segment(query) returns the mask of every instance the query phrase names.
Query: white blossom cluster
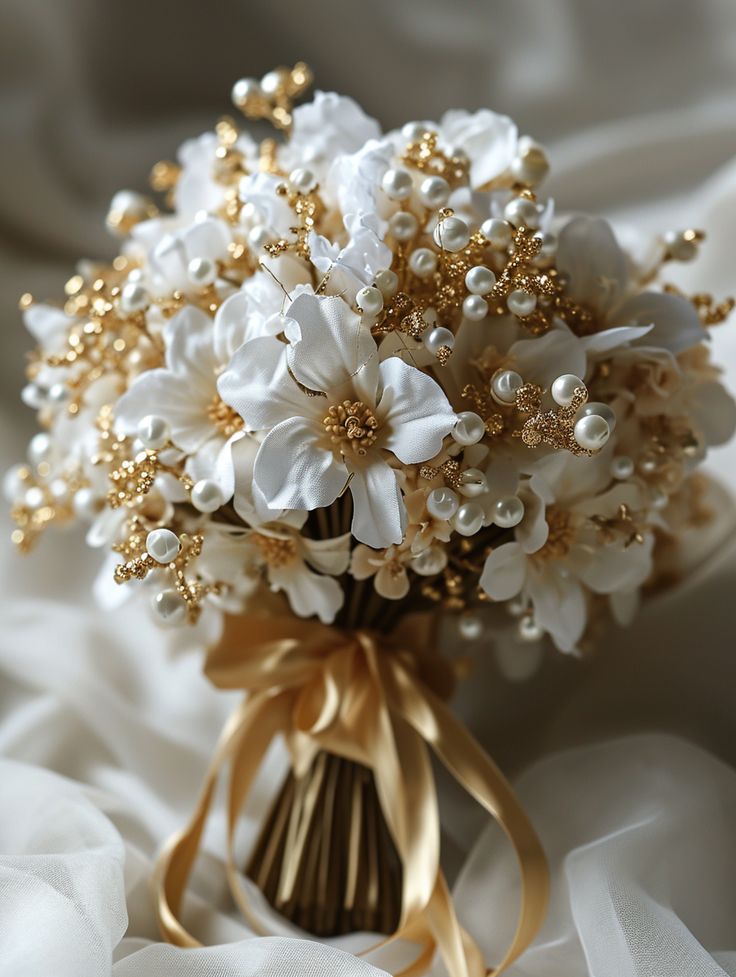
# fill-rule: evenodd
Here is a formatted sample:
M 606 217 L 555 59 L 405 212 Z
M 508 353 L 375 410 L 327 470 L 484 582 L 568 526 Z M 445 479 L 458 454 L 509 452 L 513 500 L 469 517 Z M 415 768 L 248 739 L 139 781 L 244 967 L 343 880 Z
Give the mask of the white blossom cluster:
M 522 639 L 549 637 L 563 651 L 576 651 L 591 615 L 605 607 L 623 621 L 656 568 L 656 541 L 676 536 L 691 522 L 696 496 L 692 474 L 710 446 L 725 441 L 735 428 L 736 410 L 708 359 L 706 322 L 713 311 L 662 285 L 665 262 L 695 256 L 698 233 L 669 234 L 627 255 L 604 219 L 559 215 L 537 189 L 548 168 L 544 151 L 507 118 L 487 110 L 449 112 L 438 122 L 415 122 L 387 134 L 350 99 L 321 92 L 295 111 L 288 140 L 260 144 L 229 122 L 181 147 L 164 206 L 129 192 L 116 195 L 109 220 L 124 239 L 113 266 L 81 265 L 62 307 L 26 302 L 25 322 L 38 346 L 23 399 L 38 411 L 42 430 L 30 443 L 28 461 L 7 473 L 6 488 L 17 523 L 16 541 L 26 546 L 46 523 L 76 518 L 88 524 L 88 543 L 111 550 L 99 589 L 103 600 L 145 590 L 163 622 L 193 621 L 205 603 L 236 612 L 257 605 L 264 588 L 284 592 L 295 614 L 345 623 L 370 623 L 346 608 L 358 583 L 387 601 L 468 610 L 483 602 L 505 602 Z

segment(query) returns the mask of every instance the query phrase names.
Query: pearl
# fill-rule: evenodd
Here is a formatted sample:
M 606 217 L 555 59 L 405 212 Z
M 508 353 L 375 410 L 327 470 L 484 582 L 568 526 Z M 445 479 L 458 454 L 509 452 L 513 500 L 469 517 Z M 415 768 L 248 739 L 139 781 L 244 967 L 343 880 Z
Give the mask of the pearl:
M 543 149 L 539 146 L 532 145 L 511 163 L 511 173 L 518 182 L 531 186 L 536 186 L 544 180 L 549 171 L 549 162 Z
M 687 262 L 693 260 L 696 256 L 698 252 L 697 240 L 693 237 L 686 236 L 681 232 L 671 232 L 664 234 L 664 240 L 667 247 L 667 252 L 669 257 L 677 261 Z
M 525 317 L 531 314 L 536 307 L 537 301 L 536 295 L 523 289 L 515 289 L 507 296 L 507 306 L 510 312 L 515 315 L 521 317 Z
M 466 287 L 471 294 L 482 296 L 490 293 L 496 283 L 496 276 L 493 271 L 481 264 L 470 269 L 467 273 L 465 279 L 465 283 Z
M 26 491 L 24 497 L 24 503 L 28 508 L 36 510 L 42 507 L 45 502 L 45 496 L 41 487 L 37 486 L 33 486 Z
M 66 499 L 69 490 L 68 483 L 62 478 L 54 478 L 49 485 L 49 491 L 54 500 L 58 502 Z
M 525 507 L 523 501 L 517 496 L 512 495 L 498 499 L 493 507 L 493 522 L 498 526 L 502 528 L 511 528 L 516 526 L 522 521 L 525 511 Z
M 427 122 L 414 121 L 405 124 L 401 130 L 402 135 L 408 142 L 415 142 L 422 139 L 425 134 L 432 129 L 432 124 Z
M 485 221 L 481 226 L 481 231 L 494 249 L 504 250 L 508 247 L 512 240 L 512 228 L 508 221 L 500 219 L 494 218 Z
M 168 529 L 164 528 L 160 528 L 149 532 L 146 539 L 146 549 L 149 555 L 159 563 L 165 565 L 171 563 L 179 553 L 181 546 L 179 539 L 175 533 Z
M 48 402 L 59 406 L 68 400 L 70 391 L 64 383 L 58 382 L 60 383 L 55 383 L 49 388 L 47 396 Z
M 202 479 L 195 483 L 191 491 L 191 501 L 193 506 L 199 511 L 205 513 L 210 513 L 215 511 L 221 507 L 224 502 L 224 495 L 219 485 L 215 481 L 208 479 Z
M 398 289 L 399 279 L 395 272 L 385 269 L 377 272 L 374 279 L 375 283 L 385 298 L 389 298 L 396 294 Z
M 39 432 L 32 437 L 29 443 L 27 451 L 29 461 L 33 464 L 37 465 L 47 460 L 53 452 L 53 446 L 50 436 L 44 432 Z
M 201 257 L 195 257 L 189 263 L 187 269 L 187 274 L 189 279 L 192 284 L 200 286 L 207 286 L 213 284 L 216 278 L 217 272 L 215 264 L 207 258 Z
M 462 638 L 469 641 L 478 640 L 483 634 L 484 629 L 482 620 L 478 615 L 466 612 L 461 615 L 458 619 L 458 630 Z
M 233 86 L 231 90 L 231 99 L 234 104 L 239 107 L 243 105 L 251 98 L 262 95 L 261 85 L 253 78 L 240 78 Z
M 289 183 L 294 190 L 302 194 L 307 194 L 314 190 L 317 182 L 316 178 L 313 172 L 309 169 L 300 167 L 293 170 L 289 176 Z
M 383 296 L 381 292 L 378 288 L 371 286 L 361 288 L 357 293 L 356 298 L 356 303 L 359 309 L 365 314 L 371 316 L 375 316 L 379 314 L 383 307 Z
M 509 370 L 498 371 L 493 376 L 490 387 L 492 397 L 499 403 L 504 404 L 511 404 L 515 403 L 517 391 L 522 387 L 524 382 L 522 377 L 517 372 Z
M 428 278 L 435 272 L 437 265 L 437 254 L 429 248 L 417 248 L 411 255 L 408 263 L 410 271 L 418 277 L 423 278 Z
M 45 400 L 44 393 L 35 383 L 29 383 L 22 388 L 21 395 L 21 401 L 27 406 L 35 410 L 40 409 L 43 405 Z
M 615 430 L 617 420 L 616 415 L 612 408 L 607 404 L 600 402 L 588 402 L 580 409 L 579 416 L 597 415 L 602 417 L 608 422 L 611 433 Z
M 403 243 L 412 239 L 418 233 L 418 223 L 413 214 L 401 211 L 392 216 L 389 222 L 389 230 L 397 242 Z
M 639 467 L 642 473 L 647 474 L 645 475 L 654 474 L 658 468 L 657 458 L 652 455 L 645 455 L 639 462 Z
M 462 472 L 459 481 L 458 490 L 463 497 L 472 498 L 477 497 L 486 493 L 488 489 L 488 485 L 486 475 L 480 470 L 476 468 L 469 468 Z
M 585 384 L 580 378 L 572 374 L 566 374 L 558 377 L 553 383 L 551 389 L 551 395 L 556 404 L 563 406 L 569 406 L 573 401 L 576 390 L 581 388 L 585 389 Z
M 402 201 L 408 199 L 412 192 L 413 188 L 413 184 L 412 175 L 406 170 L 398 168 L 387 170 L 382 179 L 381 186 L 385 194 L 393 201 Z
M 519 621 L 517 634 L 522 641 L 531 643 L 540 641 L 543 637 L 545 632 L 531 615 L 524 615 Z
M 459 505 L 459 501 L 455 492 L 445 486 L 431 491 L 427 497 L 426 506 L 429 513 L 433 518 L 440 520 L 447 520 L 453 517 L 458 510 Z
M 174 589 L 169 589 L 158 593 L 152 598 L 152 608 L 159 622 L 168 626 L 177 626 L 183 624 L 186 618 L 187 610 L 186 600 Z
M 448 252 L 455 253 L 463 250 L 468 245 L 470 237 L 469 227 L 465 221 L 457 217 L 451 216 L 445 218 L 438 223 L 433 233 L 433 238 L 438 247 Z
M 89 487 L 84 487 L 77 490 L 74 494 L 72 502 L 73 509 L 77 517 L 83 520 L 90 521 L 96 516 L 102 507 L 102 502 L 93 492 Z
M 443 548 L 434 545 L 430 545 L 411 560 L 411 568 L 418 574 L 424 576 L 431 576 L 441 572 L 447 564 L 447 553 Z
M 596 451 L 603 447 L 608 440 L 611 432 L 608 422 L 601 415 L 593 414 L 581 418 L 576 422 L 573 431 L 575 439 L 580 446 L 587 450 Z
M 528 605 L 526 599 L 519 595 L 508 601 L 506 605 L 506 609 L 511 616 L 518 618 L 527 611 Z
M 470 501 L 462 504 L 458 509 L 452 520 L 452 526 L 460 535 L 467 536 L 472 536 L 482 528 L 485 514 L 483 508 L 476 502 Z
M 479 295 L 471 294 L 464 299 L 463 304 L 463 316 L 470 321 L 480 321 L 486 318 L 488 311 L 488 304 L 485 299 Z
M 532 229 L 536 229 L 539 225 L 540 216 L 537 205 L 532 201 L 522 197 L 511 199 L 505 208 L 504 215 L 509 222 L 515 226 L 523 226 Z
M 550 232 L 545 232 L 538 235 L 542 243 L 539 254 L 543 257 L 551 257 L 556 253 L 558 244 L 558 237 Z
M 136 430 L 137 435 L 144 448 L 151 450 L 157 450 L 161 448 L 168 442 L 170 435 L 170 430 L 168 422 L 162 417 L 155 415 L 146 415 L 139 423 Z
M 438 327 L 431 327 L 424 333 L 423 340 L 427 349 L 436 356 L 443 347 L 454 349 L 455 337 L 453 333 L 445 327 L 440 326 Z
M 632 476 L 634 472 L 634 462 L 629 456 L 617 456 L 612 459 L 610 467 L 610 473 L 612 477 L 618 480 L 626 480 Z
M 451 432 L 453 439 L 460 445 L 466 446 L 478 443 L 483 437 L 485 433 L 485 422 L 477 413 L 469 411 L 464 411 L 457 414 L 457 420 Z
M 248 232 L 248 242 L 251 248 L 256 251 L 262 250 L 266 244 L 270 243 L 272 239 L 272 235 L 264 225 L 256 225 Z
M 283 74 L 278 70 L 272 70 L 262 77 L 260 85 L 263 92 L 268 95 L 274 95 L 278 93 L 282 87 L 283 83 Z
M 130 281 L 122 288 L 120 299 L 120 304 L 124 312 L 132 313 L 144 310 L 150 303 L 150 299 L 147 291 L 141 283 L 136 281 Z
M 421 184 L 419 190 L 419 196 L 420 200 L 425 206 L 437 209 L 444 206 L 449 198 L 450 194 L 450 185 L 445 179 L 439 176 L 433 176 L 425 179 Z

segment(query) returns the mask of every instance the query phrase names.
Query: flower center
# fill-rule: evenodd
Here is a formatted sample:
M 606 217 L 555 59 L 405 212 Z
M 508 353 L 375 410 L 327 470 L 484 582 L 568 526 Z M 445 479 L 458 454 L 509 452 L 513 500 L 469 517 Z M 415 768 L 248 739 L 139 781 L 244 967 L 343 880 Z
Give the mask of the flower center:
M 255 533 L 251 537 L 255 543 L 265 563 L 271 568 L 278 569 L 288 565 L 297 558 L 297 544 L 293 538 L 278 538 Z
M 244 420 L 233 408 L 223 402 L 219 394 L 215 394 L 210 403 L 207 410 L 208 417 L 217 429 L 224 437 L 228 438 L 244 427 Z
M 549 507 L 546 512 L 546 518 L 549 528 L 549 534 L 545 545 L 532 556 L 536 558 L 545 559 L 559 559 L 567 554 L 574 540 L 576 532 L 576 528 L 571 512 L 554 507 Z
M 378 423 L 371 409 L 362 402 L 345 400 L 341 404 L 330 406 L 327 416 L 323 420 L 323 424 L 335 449 L 346 455 L 349 451 L 360 456 L 365 455 L 368 449 L 376 442 Z

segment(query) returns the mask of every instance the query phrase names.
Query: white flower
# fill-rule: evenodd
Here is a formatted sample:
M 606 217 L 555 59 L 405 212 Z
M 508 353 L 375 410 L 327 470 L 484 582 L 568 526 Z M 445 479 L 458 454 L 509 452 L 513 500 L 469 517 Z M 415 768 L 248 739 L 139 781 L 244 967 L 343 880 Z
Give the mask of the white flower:
M 250 430 L 267 431 L 255 461 L 254 482 L 271 508 L 311 510 L 329 505 L 350 485 L 354 508 L 352 531 L 357 539 L 377 549 L 402 540 L 406 515 L 392 458 L 408 465 L 423 462 L 438 453 L 456 418 L 441 388 L 430 377 L 394 358 L 379 363 L 376 345 L 368 329 L 340 298 L 300 295 L 286 312 L 298 324 L 300 339 L 288 345 L 267 337 L 241 346 L 217 385 L 223 401 L 237 410 Z
M 510 118 L 486 109 L 473 112 L 452 110 L 445 113 L 440 122 L 439 131 L 448 146 L 461 149 L 471 159 L 470 184 L 474 190 L 483 187 L 507 171 L 517 154 L 518 131 L 516 126 Z
M 410 583 L 406 567 L 413 555 L 408 548 L 393 545 L 385 549 L 377 551 L 359 543 L 352 552 L 350 567 L 351 574 L 357 581 L 374 577 L 374 586 L 377 593 L 384 598 L 392 600 L 403 599 L 409 593 Z

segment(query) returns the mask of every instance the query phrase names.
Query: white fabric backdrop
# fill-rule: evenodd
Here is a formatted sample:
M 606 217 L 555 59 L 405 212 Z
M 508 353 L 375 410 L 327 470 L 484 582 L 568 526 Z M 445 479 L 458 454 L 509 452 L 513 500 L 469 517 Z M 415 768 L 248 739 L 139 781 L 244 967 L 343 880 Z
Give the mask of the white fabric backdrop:
M 514 115 L 523 127 L 549 143 L 555 173 L 548 187 L 561 208 L 592 210 L 647 228 L 701 226 L 710 234 L 700 263 L 677 270 L 680 283 L 721 293 L 735 292 L 732 244 L 736 219 L 736 8 L 727 0 L 624 2 L 593 0 L 480 4 L 467 0 L 284 3 L 261 9 L 238 0 L 223 0 L 205 17 L 202 4 L 128 3 L 123 8 L 87 0 L 7 0 L 0 11 L 0 305 L 5 325 L 0 392 L 1 465 L 18 457 L 33 420 L 16 406 L 26 345 L 15 306 L 20 291 L 54 296 L 79 255 L 110 253 L 101 222 L 108 197 L 120 186 L 143 186 L 148 166 L 228 108 L 226 94 L 232 78 L 304 56 L 316 67 L 321 85 L 350 92 L 388 125 L 459 106 L 486 104 Z M 0 755 L 0 889 L 0 977 L 126 977 L 258 975 L 359 977 L 379 972 L 334 948 L 303 941 L 255 940 L 227 914 L 219 858 L 222 820 L 214 820 L 190 911 L 199 931 L 220 945 L 201 951 L 180 951 L 158 944 L 147 881 L 155 848 L 187 815 L 217 734 L 236 697 L 214 692 L 200 676 L 195 634 L 179 649 L 134 607 L 103 616 L 90 605 L 93 560 L 75 535 L 46 539 L 34 557 L 20 562 L 4 541 L 0 557 Z M 460 690 L 456 707 L 509 773 L 524 772 L 518 786 L 550 855 L 554 878 L 552 907 L 544 932 L 511 974 L 518 977 L 712 977 L 736 973 L 736 740 L 733 708 L 736 558 L 732 516 L 722 515 L 718 553 L 679 591 L 650 602 L 629 633 L 610 633 L 594 659 L 581 663 L 551 655 L 527 682 L 508 682 L 487 649 L 476 649 L 477 679 Z M 511 925 L 513 866 L 497 833 L 451 785 L 441 782 L 448 862 L 459 874 L 456 893 L 462 914 L 493 961 Z M 736 332 L 725 325 L 713 339 L 736 389 Z M 733 485 L 736 447 L 713 453 L 711 468 Z

